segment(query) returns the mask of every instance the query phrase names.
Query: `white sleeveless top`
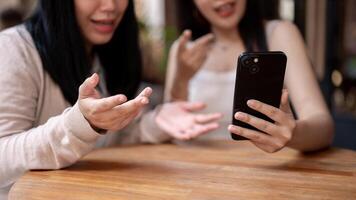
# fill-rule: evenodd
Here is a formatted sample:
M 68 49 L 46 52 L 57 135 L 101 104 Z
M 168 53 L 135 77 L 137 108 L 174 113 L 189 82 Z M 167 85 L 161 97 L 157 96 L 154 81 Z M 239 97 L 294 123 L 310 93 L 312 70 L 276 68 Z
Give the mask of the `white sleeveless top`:
M 232 123 L 233 107 L 234 90 L 236 75 L 236 65 L 233 70 L 222 72 L 201 68 L 194 77 L 190 80 L 188 88 L 189 93 L 188 100 L 193 102 L 198 101 L 204 102 L 207 104 L 207 108 L 202 113 L 212 113 L 219 112 L 224 115 L 223 119 L 220 121 L 220 125 L 219 129 L 205 135 L 199 137 L 199 139 L 230 139 L 231 137 L 229 132 L 226 127 Z M 278 24 L 279 20 L 272 20 L 267 23 L 265 28 L 267 38 L 271 38 L 270 37 L 273 31 Z
M 236 67 L 232 70 L 224 72 L 220 72 L 212 70 L 204 69 L 199 70 L 195 76 L 190 80 L 189 87 L 189 93 L 188 100 L 194 102 L 198 101 L 205 102 L 207 106 L 202 113 L 212 113 L 219 112 L 224 115 L 222 120 L 220 120 L 220 125 L 219 129 L 205 135 L 198 137 L 204 139 L 230 139 L 230 134 L 227 128 L 231 123 L 232 119 L 233 101 L 234 90 L 236 71 Z

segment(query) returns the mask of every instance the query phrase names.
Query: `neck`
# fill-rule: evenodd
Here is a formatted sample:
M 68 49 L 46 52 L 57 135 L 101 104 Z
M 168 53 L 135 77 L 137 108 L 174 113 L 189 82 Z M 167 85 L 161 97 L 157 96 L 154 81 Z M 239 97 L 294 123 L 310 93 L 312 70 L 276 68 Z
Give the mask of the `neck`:
M 237 28 L 233 29 L 222 29 L 214 27 L 212 27 L 212 32 L 213 32 L 215 36 L 217 41 L 224 43 L 239 42 L 241 41 L 241 37 Z

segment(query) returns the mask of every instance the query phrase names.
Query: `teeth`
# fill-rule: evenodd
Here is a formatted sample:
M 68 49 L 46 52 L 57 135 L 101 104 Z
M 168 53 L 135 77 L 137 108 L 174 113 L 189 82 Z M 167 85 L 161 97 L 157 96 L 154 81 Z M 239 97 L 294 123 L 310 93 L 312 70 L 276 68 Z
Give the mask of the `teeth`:
M 98 23 L 105 24 L 109 24 L 110 25 L 112 23 L 108 22 L 100 22 Z
M 232 5 L 230 4 L 226 4 L 218 8 L 218 11 L 223 11 L 221 12 L 226 11 L 230 11 L 232 9 Z
M 113 25 L 113 22 L 109 22 L 97 21 L 93 21 L 98 24 L 109 25 Z

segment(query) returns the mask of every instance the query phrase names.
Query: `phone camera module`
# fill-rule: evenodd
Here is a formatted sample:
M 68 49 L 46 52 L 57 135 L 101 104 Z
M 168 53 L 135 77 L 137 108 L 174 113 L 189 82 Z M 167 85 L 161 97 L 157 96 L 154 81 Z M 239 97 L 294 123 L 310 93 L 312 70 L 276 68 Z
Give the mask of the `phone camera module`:
M 243 60 L 244 65 L 247 66 L 251 64 L 252 64 L 252 60 L 249 58 L 247 58 Z
M 260 70 L 260 68 L 256 65 L 252 65 L 249 69 L 249 70 L 251 74 L 255 74 L 259 72 Z

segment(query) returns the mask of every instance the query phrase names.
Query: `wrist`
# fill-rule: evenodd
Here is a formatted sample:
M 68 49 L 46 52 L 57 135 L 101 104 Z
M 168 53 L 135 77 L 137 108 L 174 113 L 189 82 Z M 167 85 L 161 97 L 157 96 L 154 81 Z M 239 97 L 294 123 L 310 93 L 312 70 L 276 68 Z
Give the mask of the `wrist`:
M 300 140 L 298 134 L 298 130 L 300 126 L 303 126 L 303 121 L 297 120 L 295 120 L 295 126 L 292 131 L 292 136 L 290 140 L 287 145 L 289 147 L 295 149 L 297 149 L 297 146 L 299 146 L 301 141 Z
M 99 134 L 103 135 L 107 133 L 108 131 L 108 130 L 100 128 L 94 125 L 84 116 L 85 119 L 89 124 L 92 129 Z
M 175 101 L 180 100 L 187 100 L 188 96 L 188 80 L 176 79 L 174 82 L 173 86 L 170 93 L 171 99 L 171 100 Z
M 91 126 L 93 130 L 102 135 L 105 135 L 108 131 L 109 130 L 99 128 L 95 126 L 90 124 L 90 126 Z

